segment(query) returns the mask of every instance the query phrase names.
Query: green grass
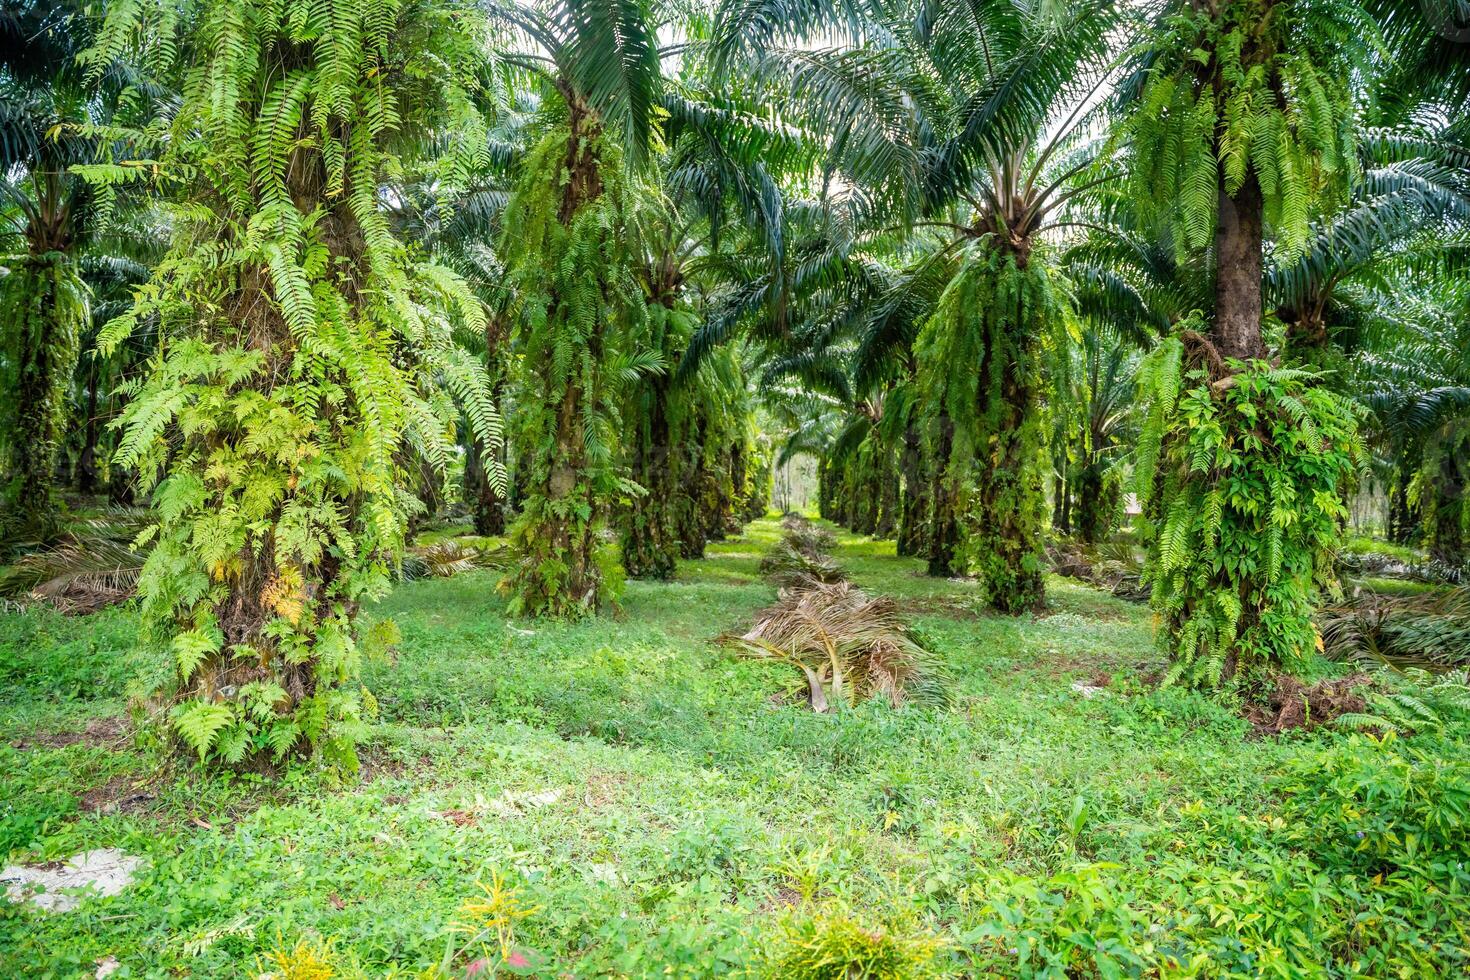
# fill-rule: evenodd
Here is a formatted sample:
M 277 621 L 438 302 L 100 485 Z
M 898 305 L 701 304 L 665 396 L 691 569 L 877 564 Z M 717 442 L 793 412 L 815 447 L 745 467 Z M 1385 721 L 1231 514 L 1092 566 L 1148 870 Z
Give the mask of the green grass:
M 1257 739 L 1230 707 L 1189 691 L 1145 689 L 1136 678 L 1159 665 L 1147 609 L 1053 578 L 1047 616 L 1009 619 L 984 614 L 969 583 L 924 578 L 920 562 L 894 558 L 892 543 L 842 536 L 838 556 L 861 587 L 894 596 L 953 672 L 952 703 L 941 711 L 867 705 L 825 717 L 772 699 L 798 682 L 777 664 L 739 660 L 712 642 L 775 597 L 755 568 L 780 528 L 763 520 L 664 583 L 629 583 L 620 616 L 571 625 L 507 621 L 490 571 L 404 584 L 373 615 L 394 617 L 404 636 L 398 656 L 365 672 L 382 709 L 357 776 L 297 765 L 277 780 L 209 772 L 166 761 L 148 735 L 54 738 L 117 715 L 162 667 L 136 644 L 127 610 L 70 620 L 38 611 L 0 616 L 0 825 L 19 859 L 48 860 L 111 845 L 148 857 L 148 871 L 125 893 L 61 916 L 0 907 L 0 976 L 74 976 L 111 954 L 134 976 L 251 976 L 260 956 L 317 936 L 369 976 L 421 970 L 440 961 L 460 905 L 498 874 L 535 910 L 517 924 L 517 943 L 545 958 L 545 975 L 713 976 L 795 962 L 800 942 L 824 950 L 885 930 L 897 939 L 871 956 L 939 949 L 910 973 L 1088 975 L 1113 966 L 1132 976 L 1204 956 L 1202 973 L 1251 976 L 1273 964 L 1298 975 L 1357 958 L 1371 976 L 1376 948 L 1432 973 L 1463 961 L 1470 878 L 1445 870 L 1428 898 L 1389 897 L 1364 926 L 1351 915 L 1371 901 L 1326 871 L 1330 820 L 1292 821 L 1293 796 L 1280 777 L 1360 744 L 1340 734 Z M 1463 743 L 1446 740 L 1441 754 L 1464 771 Z M 1111 686 L 1089 699 L 1071 685 L 1107 678 Z M 106 799 L 149 796 L 107 813 Z M 532 806 L 525 795 L 550 791 L 555 801 Z M 1256 906 L 1264 921 L 1231 921 Z
M 1352 535 L 1343 540 L 1340 549 L 1344 553 L 1358 555 L 1376 554 L 1386 556 L 1408 564 L 1424 561 L 1425 555 L 1422 550 L 1408 546 L 1396 544 L 1380 538 L 1361 535 Z

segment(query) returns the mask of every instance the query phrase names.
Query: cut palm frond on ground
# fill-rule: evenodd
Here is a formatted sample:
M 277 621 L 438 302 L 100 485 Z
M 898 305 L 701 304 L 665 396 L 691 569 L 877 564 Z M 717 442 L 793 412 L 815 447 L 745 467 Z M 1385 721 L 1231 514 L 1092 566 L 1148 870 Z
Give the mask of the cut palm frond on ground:
M 433 577 L 449 577 L 476 569 L 504 569 L 511 564 L 511 553 L 509 547 L 503 544 L 490 547 L 463 541 L 450 539 L 426 547 L 413 549 L 402 560 L 402 579 L 410 581 Z
M 809 584 L 829 584 L 845 581 L 846 574 L 837 562 L 828 555 L 802 550 L 789 541 L 782 541 L 775 545 L 769 553 L 760 560 L 759 571 L 774 580 L 779 586 L 798 587 Z
M 1470 586 L 1461 586 L 1442 591 L 1415 595 L 1386 595 L 1362 590 L 1342 604 L 1323 609 L 1317 617 L 1326 653 L 1337 658 L 1362 658 L 1445 667 L 1470 665 Z
M 846 574 L 830 553 L 836 542 L 835 533 L 829 528 L 812 521 L 799 514 L 788 514 L 782 519 L 783 537 L 759 563 L 759 572 L 773 579 L 779 587 L 804 588 L 816 584 L 829 584 L 846 581 Z
M 88 613 L 125 601 L 133 595 L 146 555 L 110 538 L 79 538 L 45 550 L 23 556 L 0 576 L 0 595 L 51 605 L 68 614 Z
M 725 638 L 753 658 L 778 660 L 799 668 L 807 681 L 809 702 L 814 711 L 825 712 L 835 703 L 853 703 L 880 696 L 897 708 L 908 702 L 938 703 L 944 701 L 939 661 L 915 639 L 898 615 L 892 599 L 870 596 L 845 581 L 782 591 L 778 603 L 758 614 L 755 626 L 743 635 Z
M 1141 584 L 1143 563 L 1134 545 L 1126 541 L 1113 541 L 1090 545 L 1068 540 L 1047 547 L 1047 554 L 1051 569 L 1056 574 L 1076 579 L 1105 589 L 1122 599 L 1137 602 L 1147 601 L 1150 591 Z
M 795 513 L 784 516 L 781 522 L 786 542 L 799 550 L 810 553 L 828 553 L 836 546 L 836 534 L 832 529 Z

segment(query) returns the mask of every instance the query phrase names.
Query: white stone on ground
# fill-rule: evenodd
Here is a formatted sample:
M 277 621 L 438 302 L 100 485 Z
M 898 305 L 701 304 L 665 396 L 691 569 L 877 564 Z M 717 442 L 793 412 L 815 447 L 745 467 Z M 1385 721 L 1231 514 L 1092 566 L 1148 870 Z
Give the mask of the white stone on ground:
M 82 852 L 67 860 L 61 868 L 34 867 L 22 865 L 8 866 L 0 873 L 0 882 L 6 886 L 7 897 L 17 902 L 29 899 L 35 906 L 48 911 L 66 912 L 76 908 L 83 895 L 64 893 L 63 889 L 89 889 L 97 896 L 110 896 L 118 894 L 132 881 L 134 873 L 142 863 L 142 859 L 112 848 L 105 848 Z

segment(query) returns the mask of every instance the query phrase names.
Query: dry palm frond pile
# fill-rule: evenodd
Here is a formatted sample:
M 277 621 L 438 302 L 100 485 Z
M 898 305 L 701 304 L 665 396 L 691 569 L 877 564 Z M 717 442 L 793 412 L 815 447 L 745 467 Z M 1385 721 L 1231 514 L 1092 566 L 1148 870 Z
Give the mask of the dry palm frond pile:
M 505 569 L 511 562 L 510 548 L 506 545 L 486 546 L 476 543 L 450 539 L 429 546 L 416 548 L 404 555 L 401 567 L 403 580 L 410 581 L 434 577 L 448 577 L 476 569 Z
M 1150 591 L 1141 585 L 1142 562 L 1134 546 L 1124 541 L 1106 542 L 1090 546 L 1070 541 L 1063 541 L 1047 547 L 1047 554 L 1053 573 L 1083 581 L 1106 590 L 1123 599 L 1138 602 L 1147 601 Z
M 1364 694 L 1365 707 L 1360 711 L 1345 713 L 1336 719 L 1337 726 L 1407 736 L 1421 733 L 1440 734 L 1454 730 L 1463 731 L 1470 723 L 1470 668 L 1461 668 L 1436 675 L 1420 668 L 1409 667 L 1401 673 L 1387 668 L 1377 668 L 1376 684 Z
M 760 562 L 759 570 L 781 586 L 798 587 L 823 583 L 829 584 L 844 581 L 847 575 L 829 553 L 836 543 L 835 534 L 829 529 L 796 514 L 789 514 L 782 520 L 783 538 Z
M 784 516 L 781 523 L 786 541 L 800 550 L 822 554 L 828 553 L 836 546 L 837 540 L 833 530 L 808 519 L 800 514 L 791 513 Z
M 1362 590 L 1342 604 L 1322 609 L 1318 615 L 1318 625 L 1328 655 L 1344 659 L 1356 658 L 1418 664 L 1442 668 L 1470 665 L 1470 585 L 1417 595 L 1388 595 Z
M 79 525 L 65 541 L 48 549 L 25 555 L 0 572 L 0 596 L 25 604 L 36 603 L 49 605 L 68 615 L 88 614 L 132 598 L 150 548 L 130 545 L 135 529 L 124 538 L 113 521 L 105 525 L 95 521 Z M 413 550 L 404 556 L 401 576 L 407 580 L 450 576 L 478 568 L 503 568 L 510 562 L 509 549 L 504 545 L 490 547 L 470 541 L 448 540 Z
M 22 557 L 0 576 L 0 594 L 28 602 L 48 604 L 69 615 L 85 614 L 125 601 L 133 595 L 146 555 L 122 543 L 106 538 L 79 538 Z
M 824 712 L 837 703 L 853 704 L 871 697 L 886 698 L 895 708 L 909 702 L 937 703 L 944 699 L 939 661 L 917 641 L 901 619 L 891 598 L 869 596 L 848 582 L 825 583 L 813 582 L 803 587 L 783 590 L 776 604 L 758 614 L 755 626 L 743 635 L 725 637 L 752 657 L 777 660 L 797 667 L 806 679 L 809 704 L 815 711 Z

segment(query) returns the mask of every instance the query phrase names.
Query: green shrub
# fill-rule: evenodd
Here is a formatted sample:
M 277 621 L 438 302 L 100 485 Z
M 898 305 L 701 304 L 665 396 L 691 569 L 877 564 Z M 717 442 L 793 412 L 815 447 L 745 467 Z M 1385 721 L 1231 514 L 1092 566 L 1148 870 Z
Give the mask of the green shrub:
M 1387 736 L 1380 740 L 1364 735 L 1355 735 L 1330 749 L 1295 764 L 1285 784 L 1291 795 L 1284 816 L 1311 838 L 1313 856 L 1331 869 L 1375 876 L 1402 873 L 1430 878 L 1443 863 L 1470 861 L 1470 762 L 1442 756 L 1437 747 L 1423 748 Z
M 969 962 L 975 974 L 1013 974 L 1062 977 L 1139 975 L 1155 960 L 1145 914 L 1131 905 L 1129 893 L 1120 890 L 1111 866 L 1081 866 L 1041 880 L 1004 872 L 988 885 L 977 923 L 960 939 L 969 951 Z
M 1140 438 L 1136 471 L 1138 491 L 1157 530 L 1150 541 L 1144 583 L 1151 586 L 1150 604 L 1163 616 L 1168 647 L 1175 661 L 1168 678 L 1215 686 L 1230 677 L 1259 682 L 1276 671 L 1300 672 L 1308 667 L 1319 641 L 1311 616 L 1319 588 L 1332 582 L 1332 559 L 1346 510 L 1341 496 L 1354 479 L 1359 457 L 1355 406 L 1304 371 L 1276 368 L 1265 362 L 1214 364 L 1218 357 L 1199 334 L 1187 329 L 1159 345 L 1140 369 L 1140 388 L 1148 407 Z
M 767 975 L 784 980 L 908 980 L 939 975 L 937 956 L 943 947 L 943 941 L 930 934 L 895 923 L 873 926 L 861 923 L 841 910 L 808 916 L 798 915 L 783 925 L 775 953 L 767 965 Z

